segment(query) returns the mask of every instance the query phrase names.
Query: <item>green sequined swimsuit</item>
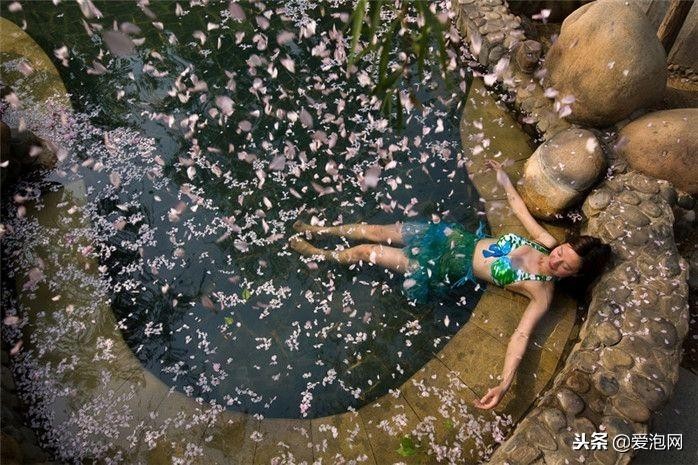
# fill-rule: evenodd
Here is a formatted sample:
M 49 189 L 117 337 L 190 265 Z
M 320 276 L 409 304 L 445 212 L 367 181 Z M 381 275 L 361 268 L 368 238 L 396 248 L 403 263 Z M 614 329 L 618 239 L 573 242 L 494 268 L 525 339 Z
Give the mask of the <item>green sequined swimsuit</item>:
M 490 245 L 488 249 L 483 251 L 484 258 L 493 257 L 498 257 L 490 264 L 490 269 L 493 281 L 499 286 L 503 287 L 513 283 L 526 280 L 547 281 L 551 281 L 557 278 L 553 276 L 543 275 L 529 273 L 513 267 L 511 260 L 509 256 L 512 251 L 517 249 L 522 246 L 527 245 L 547 255 L 550 251 L 539 244 L 513 233 L 510 233 L 500 236 L 496 243 Z

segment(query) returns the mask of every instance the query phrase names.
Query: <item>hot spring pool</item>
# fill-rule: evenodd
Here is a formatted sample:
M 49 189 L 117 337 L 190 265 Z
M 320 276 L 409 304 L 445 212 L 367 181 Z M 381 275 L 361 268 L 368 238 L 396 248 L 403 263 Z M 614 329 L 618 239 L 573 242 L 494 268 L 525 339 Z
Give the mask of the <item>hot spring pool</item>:
M 447 301 L 411 306 L 401 293 L 402 276 L 368 265 L 350 267 L 305 259 L 286 247 L 296 218 L 328 225 L 354 222 L 387 223 L 439 217 L 475 228 L 482 216 L 478 197 L 461 162 L 458 126 L 466 76 L 454 71 L 450 88 L 441 80 L 436 63 L 429 63 L 422 83 L 414 71 L 400 85 L 406 111 L 404 131 L 380 113 L 380 102 L 371 101 L 370 54 L 352 76 L 345 76 L 350 3 L 338 2 L 322 6 L 300 1 L 243 5 L 245 19 L 239 22 L 228 13 L 227 3 L 180 7 L 173 2 L 151 2 L 147 12 L 128 2 L 94 2 L 104 17 L 85 21 L 78 4 L 26 2 L 20 12 L 1 12 L 19 25 L 26 19 L 27 31 L 50 56 L 54 55 L 78 113 L 61 142 L 72 148 L 49 180 L 84 180 L 87 193 L 85 209 L 92 227 L 64 240 L 88 239 L 91 245 L 80 252 L 99 259 L 119 329 L 142 364 L 163 381 L 188 395 L 232 409 L 275 417 L 318 417 L 359 407 L 401 384 L 434 355 L 467 320 L 481 293 L 471 287 Z M 108 53 L 102 38 L 114 22 L 140 44 L 122 58 Z M 346 240 L 328 238 L 316 243 L 328 248 L 350 245 Z

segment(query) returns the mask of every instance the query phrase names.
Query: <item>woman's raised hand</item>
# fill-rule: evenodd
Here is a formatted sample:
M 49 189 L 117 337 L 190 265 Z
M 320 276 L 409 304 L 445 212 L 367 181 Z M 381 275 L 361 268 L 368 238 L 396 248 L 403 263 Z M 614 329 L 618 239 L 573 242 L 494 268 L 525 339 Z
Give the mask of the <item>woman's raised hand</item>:
M 485 161 L 487 167 L 492 170 L 496 172 L 496 178 L 498 183 L 504 187 L 505 187 L 511 184 L 511 182 L 507 174 L 503 168 L 503 164 L 496 161 L 492 159 L 489 159 Z

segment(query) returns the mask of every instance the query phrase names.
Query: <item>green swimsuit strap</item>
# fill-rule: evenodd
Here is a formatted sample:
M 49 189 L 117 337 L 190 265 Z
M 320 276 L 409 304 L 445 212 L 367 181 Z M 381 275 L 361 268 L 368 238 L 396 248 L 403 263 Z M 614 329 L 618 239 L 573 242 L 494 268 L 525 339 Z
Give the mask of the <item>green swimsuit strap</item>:
M 550 253 L 550 250 L 547 248 L 538 243 L 524 237 L 519 236 L 526 244 L 539 251 L 547 255 L 548 254 Z

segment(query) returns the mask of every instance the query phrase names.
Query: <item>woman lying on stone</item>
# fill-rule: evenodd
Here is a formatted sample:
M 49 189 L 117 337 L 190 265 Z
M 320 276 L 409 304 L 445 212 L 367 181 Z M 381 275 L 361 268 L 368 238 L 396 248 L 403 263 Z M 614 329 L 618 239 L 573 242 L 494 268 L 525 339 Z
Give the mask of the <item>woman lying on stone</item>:
M 533 218 L 500 164 L 489 159 L 488 167 L 496 172 L 497 181 L 505 189 L 510 206 L 535 242 L 513 233 L 507 233 L 495 239 L 484 236 L 481 226 L 475 234 L 454 223 L 410 222 L 386 225 L 350 224 L 331 227 L 310 226 L 299 221 L 294 224 L 294 229 L 302 233 L 335 235 L 357 240 L 386 243 L 390 245 L 402 244 L 402 248 L 373 244 L 362 244 L 340 251 L 330 251 L 317 248 L 298 236 L 290 239 L 290 247 L 303 255 L 312 256 L 317 255 L 346 264 L 370 262 L 405 274 L 404 293 L 409 299 L 419 302 L 442 296 L 451 289 L 475 278 L 500 286 L 528 297 L 530 301 L 508 345 L 500 384 L 490 389 L 474 406 L 489 410 L 497 405 L 511 384 L 534 327 L 551 303 L 555 282 L 560 279 L 580 274 L 595 276 L 603 267 L 610 254 L 610 247 L 592 236 L 579 236 L 561 245 Z

